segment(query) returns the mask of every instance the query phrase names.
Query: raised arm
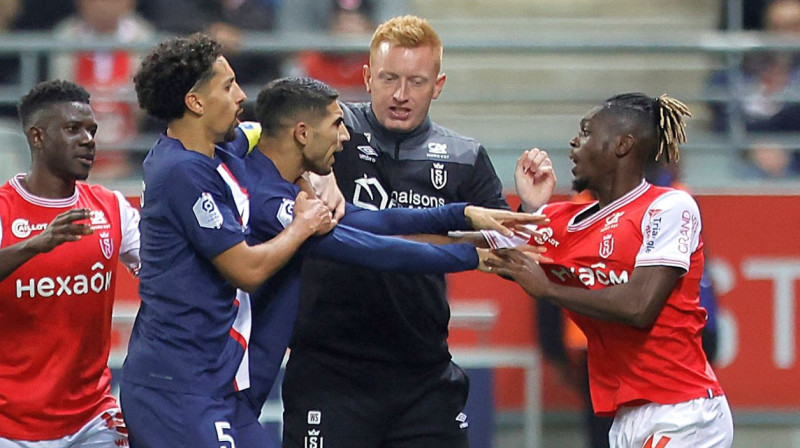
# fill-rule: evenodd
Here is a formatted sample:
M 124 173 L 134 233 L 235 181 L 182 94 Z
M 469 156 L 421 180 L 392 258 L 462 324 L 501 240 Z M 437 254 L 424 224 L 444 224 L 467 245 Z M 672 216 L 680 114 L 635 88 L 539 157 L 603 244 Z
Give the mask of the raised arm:
M 39 254 L 49 252 L 58 246 L 68 242 L 80 240 L 81 236 L 93 234 L 92 230 L 88 223 L 77 224 L 77 221 L 89 219 L 90 213 L 89 209 L 72 209 L 57 216 L 41 234 L 22 242 L 0 249 L 0 280 L 4 280 L 23 264 Z

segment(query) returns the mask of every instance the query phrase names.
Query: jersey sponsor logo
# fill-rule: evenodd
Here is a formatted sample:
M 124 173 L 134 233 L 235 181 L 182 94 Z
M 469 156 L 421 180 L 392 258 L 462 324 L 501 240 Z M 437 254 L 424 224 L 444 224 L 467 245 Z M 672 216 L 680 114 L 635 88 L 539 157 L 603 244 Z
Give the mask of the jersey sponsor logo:
M 445 160 L 449 159 L 449 155 L 447 152 L 447 145 L 443 143 L 429 142 L 427 146 L 428 150 L 427 157 L 436 159 Z
M 99 238 L 100 236 L 99 242 L 101 249 L 102 253 L 106 259 L 110 259 L 113 255 L 114 251 L 114 244 L 109 232 L 99 232 Z
M 696 219 L 688 210 L 684 210 L 681 215 L 681 224 L 679 232 L 678 245 L 678 250 L 683 254 L 689 253 L 690 249 L 691 238 L 696 228 Z
M 621 212 L 617 212 L 607 217 L 605 221 L 605 226 L 601 229 L 601 233 L 618 227 L 620 217 L 626 212 L 622 211 Z
M 438 191 L 444 188 L 447 182 L 447 172 L 445 169 L 445 164 L 441 163 L 434 163 L 430 171 L 430 176 L 432 184 Z
M 559 279 L 562 283 L 569 284 L 571 279 L 575 277 L 585 286 L 590 287 L 594 286 L 598 284 L 605 286 L 623 284 L 628 282 L 629 278 L 629 272 L 625 270 L 618 272 L 614 270 L 608 270 L 605 263 L 600 262 L 587 267 L 581 267 L 577 268 L 573 267 L 556 266 L 550 270 L 550 274 L 554 277 Z
M 28 220 L 24 218 L 20 218 L 13 221 L 11 225 L 11 230 L 12 234 L 18 238 L 26 238 L 31 235 L 32 232 L 41 231 L 45 230 L 49 224 L 47 223 L 30 224 Z
M 355 179 L 355 188 L 353 200 L 353 204 L 361 208 L 372 210 L 381 210 L 390 207 L 389 196 L 379 181 L 375 178 L 367 178 L 365 174 L 365 178 Z
M 16 279 L 15 283 L 16 289 L 16 298 L 21 299 L 27 297 L 32 299 L 38 297 L 44 298 L 79 295 L 85 295 L 91 292 L 98 293 L 109 290 L 112 283 L 113 272 L 105 267 L 101 262 L 97 262 L 90 268 L 93 273 L 51 277 L 44 277 L 36 279 L 30 278 L 26 280 Z
M 651 253 L 655 248 L 655 240 L 661 230 L 662 217 L 657 218 L 653 219 L 645 226 L 645 232 L 644 237 L 646 241 L 645 246 L 645 253 Z
M 614 248 L 614 241 L 613 234 L 607 234 L 602 237 L 599 249 L 599 254 L 602 258 L 607 259 L 612 255 Z
M 317 425 L 321 424 L 321 411 L 316 410 L 312 410 L 308 412 L 307 417 L 307 423 L 310 425 Z
M 412 208 L 425 208 L 442 206 L 446 204 L 446 199 L 432 195 L 428 195 L 416 192 L 413 189 L 405 191 L 392 191 L 392 202 L 393 206 Z
M 653 445 L 655 437 L 655 435 L 650 435 L 644 443 L 643 448 L 665 448 L 672 438 L 665 436 L 661 437 L 657 444 Z
M 552 237 L 553 235 L 553 230 L 549 227 L 544 228 L 540 228 L 538 232 L 533 233 L 533 239 L 537 244 L 542 245 L 546 243 L 550 244 L 554 247 L 558 247 L 560 244 L 560 242 Z
M 286 228 L 292 223 L 293 217 L 295 201 L 287 198 L 283 198 L 282 203 L 278 210 L 276 217 L 283 227 Z
M 211 194 L 207 192 L 203 192 L 193 206 L 193 211 L 199 225 L 204 228 L 215 229 L 221 228 L 223 221 L 223 217 L 216 204 Z
M 321 431 L 317 429 L 309 429 L 306 436 L 304 438 L 304 448 L 324 448 L 324 441 L 321 435 Z

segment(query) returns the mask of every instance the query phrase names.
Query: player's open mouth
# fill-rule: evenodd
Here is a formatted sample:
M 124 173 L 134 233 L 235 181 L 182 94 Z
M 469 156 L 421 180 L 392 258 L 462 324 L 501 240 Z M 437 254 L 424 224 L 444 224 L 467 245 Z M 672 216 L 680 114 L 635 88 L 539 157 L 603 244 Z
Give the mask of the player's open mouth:
M 390 116 L 394 119 L 401 120 L 405 120 L 410 116 L 411 110 L 406 108 L 389 107 Z

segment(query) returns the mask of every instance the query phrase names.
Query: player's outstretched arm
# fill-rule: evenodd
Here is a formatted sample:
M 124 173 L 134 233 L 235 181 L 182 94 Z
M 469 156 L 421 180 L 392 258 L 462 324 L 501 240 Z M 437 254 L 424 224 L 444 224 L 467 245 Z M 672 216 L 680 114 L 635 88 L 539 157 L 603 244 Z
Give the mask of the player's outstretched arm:
M 296 198 L 294 209 L 294 217 L 290 225 L 273 239 L 254 246 L 250 246 L 243 242 L 236 245 L 216 256 L 211 262 L 231 284 L 245 291 L 252 293 L 265 281 L 286 264 L 292 257 L 304 241 L 306 241 L 311 235 L 328 233 L 338 222 L 332 217 L 329 209 L 319 199 L 309 199 L 307 193 L 301 191 Z
M 598 319 L 619 322 L 639 328 L 647 328 L 653 323 L 663 307 L 673 288 L 683 272 L 680 268 L 665 266 L 648 266 L 635 268 L 629 282 L 597 290 L 561 285 L 549 280 L 537 261 L 515 249 L 498 249 L 492 252 L 498 257 L 484 261 L 493 273 L 515 280 L 528 294 L 538 299 L 543 299 L 574 312 Z
M 92 234 L 94 230 L 86 223 L 79 224 L 75 222 L 88 219 L 90 215 L 89 209 L 72 209 L 57 216 L 41 234 L 27 240 L 2 249 L 0 249 L 0 280 L 4 280 L 23 264 L 38 254 L 50 252 L 56 247 L 67 242 L 80 240 L 82 236 Z
M 534 212 L 549 201 L 556 184 L 556 178 L 551 160 L 546 152 L 537 148 L 524 151 L 518 160 L 515 169 L 515 186 L 522 202 L 522 210 L 528 212 Z
M 507 237 L 513 237 L 516 231 L 525 231 L 525 225 L 543 225 L 549 223 L 549 219 L 545 215 L 529 213 L 518 213 L 505 210 L 487 208 L 475 206 L 467 206 L 464 213 L 467 221 L 472 228 L 476 230 L 493 230 L 498 232 Z

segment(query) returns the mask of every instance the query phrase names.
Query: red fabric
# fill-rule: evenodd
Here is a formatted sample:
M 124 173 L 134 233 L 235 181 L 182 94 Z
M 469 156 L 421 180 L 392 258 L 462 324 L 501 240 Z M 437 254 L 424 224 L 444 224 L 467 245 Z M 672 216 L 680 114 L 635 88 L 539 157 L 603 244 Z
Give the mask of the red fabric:
M 0 283 L 0 340 L 4 341 L 0 356 L 0 437 L 28 440 L 56 439 L 74 433 L 90 420 L 117 403 L 110 394 L 110 372 L 106 364 L 110 346 L 111 317 L 121 238 L 119 201 L 112 192 L 101 187 L 77 183 L 77 201 L 60 200 L 56 201 L 22 196 L 9 182 L 0 187 L 0 211 L 3 249 L 37 235 L 58 215 L 72 208 L 87 208 L 93 211 L 91 222 L 95 232 L 79 241 L 64 243 L 48 253 L 35 256 Z
M 705 323 L 705 311 L 699 306 L 699 282 L 703 272 L 702 241 L 692 255 L 688 273 L 679 280 L 652 327 L 641 329 L 622 324 L 591 319 L 576 313 L 568 313 L 587 336 L 591 396 L 594 410 L 598 415 L 613 416 L 620 405 L 636 405 L 650 402 L 673 404 L 708 395 L 709 391 L 718 396 L 722 391 L 702 349 L 700 335 Z M 596 222 L 580 230 L 568 229 L 570 220 L 586 208 L 588 204 L 565 202 L 548 205 L 543 211 L 551 220 L 552 237 L 546 241 L 547 255 L 563 266 L 549 266 L 545 271 L 552 280 L 567 283 L 577 277 L 585 288 L 599 289 L 627 282 L 634 268 L 636 257 L 643 243 L 642 220 L 651 203 L 670 189 L 652 186 L 617 209 L 606 209 Z M 613 235 L 614 241 L 610 254 L 604 243 L 604 236 Z M 605 217 L 618 219 L 617 226 L 610 225 Z M 606 258 L 601 258 L 597 251 L 606 252 Z

